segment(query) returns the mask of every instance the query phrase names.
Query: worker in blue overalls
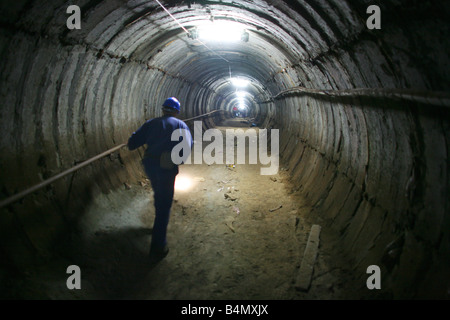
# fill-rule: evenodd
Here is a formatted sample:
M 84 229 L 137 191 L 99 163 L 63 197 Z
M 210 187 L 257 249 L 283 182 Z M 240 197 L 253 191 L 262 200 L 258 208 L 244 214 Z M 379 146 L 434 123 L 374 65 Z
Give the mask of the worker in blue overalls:
M 180 156 L 185 160 L 187 158 L 192 147 L 192 137 L 188 127 L 183 121 L 176 118 L 176 116 L 180 111 L 180 102 L 174 97 L 169 97 L 162 105 L 163 113 L 162 117 L 154 118 L 147 121 L 135 132 L 131 136 L 128 141 L 128 146 L 129 150 L 133 150 L 145 144 L 147 145 L 142 162 L 146 173 L 150 180 L 154 194 L 155 217 L 152 234 L 152 239 L 150 247 L 150 259 L 153 261 L 158 261 L 162 259 L 167 255 L 169 250 L 167 245 L 166 234 L 174 192 L 175 179 L 179 171 L 178 166 L 172 159 L 171 152 L 174 147 L 184 139 L 184 143 L 188 143 L 188 150 L 185 148 L 180 151 L 186 153 Z M 172 134 L 177 130 L 183 131 L 178 133 L 179 138 L 172 142 Z

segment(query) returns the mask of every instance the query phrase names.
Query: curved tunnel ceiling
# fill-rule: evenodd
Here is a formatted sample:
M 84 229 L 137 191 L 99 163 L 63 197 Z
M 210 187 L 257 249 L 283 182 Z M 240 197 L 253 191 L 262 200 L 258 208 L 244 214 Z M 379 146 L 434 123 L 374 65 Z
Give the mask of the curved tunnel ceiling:
M 68 1 L 2 1 L 0 32 L 1 109 L 0 174 L 2 199 L 126 140 L 142 121 L 160 114 L 159 104 L 169 96 L 178 96 L 183 106 L 182 118 L 190 118 L 216 109 L 231 110 L 236 104 L 235 87 L 229 84 L 230 76 L 249 79 L 247 104 L 251 106 L 261 127 L 280 128 L 280 154 L 298 189 L 316 211 L 325 215 L 342 236 L 343 243 L 356 258 L 358 268 L 371 261 L 385 259 L 385 249 L 393 242 L 405 247 L 390 278 L 395 287 L 394 296 L 409 297 L 421 288 L 427 297 L 447 290 L 443 275 L 448 275 L 450 244 L 448 208 L 448 159 L 449 131 L 447 108 L 379 99 L 334 99 L 328 95 L 321 99 L 307 95 L 277 95 L 294 87 L 317 89 L 391 88 L 446 92 L 450 90 L 448 4 L 437 1 L 385 1 L 379 4 L 382 12 L 382 30 L 367 30 L 367 1 L 314 0 L 296 1 L 162 1 L 175 20 L 155 1 L 139 0 L 81 1 L 81 30 L 70 30 L 66 27 Z M 67 178 L 5 210 L 3 228 L 17 228 L 12 217 L 16 212 L 24 225 L 16 231 L 45 248 L 54 241 L 66 222 L 77 219 L 77 213 L 98 189 L 106 192 L 142 174 L 136 155 L 122 152 L 92 165 L 74 179 Z M 185 32 L 178 22 L 190 32 L 200 25 L 229 20 L 246 28 L 249 40 L 228 44 L 208 43 L 206 47 Z M 17 252 L 3 249 L 18 266 L 24 262 Z M 43 235 L 33 231 L 36 223 L 54 230 Z M 410 272 L 412 252 L 418 252 L 418 267 Z M 419 288 L 411 285 L 423 272 L 428 275 Z M 428 266 L 429 252 L 441 263 Z M 44 221 L 35 222 L 34 212 L 40 213 Z M 206 119 L 206 126 L 215 126 L 214 120 Z M 69 201 L 74 208 L 70 212 L 65 206 Z
M 82 29 L 64 33 L 69 43 L 82 43 L 105 54 L 159 69 L 169 76 L 182 79 L 190 83 L 197 83 L 214 92 L 215 88 L 211 83 L 228 77 L 231 70 L 231 75 L 244 75 L 254 79 L 267 89 L 266 99 L 282 90 L 306 82 L 305 79 L 282 77 L 276 81 L 271 81 L 272 77 L 293 65 L 299 66 L 319 55 L 338 42 L 360 32 L 364 27 L 363 20 L 356 18 L 347 3 L 337 2 L 296 5 L 292 9 L 288 4 L 281 2 L 268 3 L 264 1 L 251 1 L 242 3 L 209 1 L 177 3 L 170 3 L 166 6 L 176 21 L 155 2 L 130 2 L 124 4 L 120 2 L 101 3 L 86 10 L 82 7 L 84 16 Z M 226 44 L 206 42 L 207 47 L 189 37 L 185 31 L 212 21 L 229 21 L 243 25 L 249 34 L 249 42 Z M 192 114 L 202 113 L 211 107 L 214 103 L 208 105 L 196 106 Z M 316 79 L 311 79 L 313 85 L 322 87 L 323 75 Z

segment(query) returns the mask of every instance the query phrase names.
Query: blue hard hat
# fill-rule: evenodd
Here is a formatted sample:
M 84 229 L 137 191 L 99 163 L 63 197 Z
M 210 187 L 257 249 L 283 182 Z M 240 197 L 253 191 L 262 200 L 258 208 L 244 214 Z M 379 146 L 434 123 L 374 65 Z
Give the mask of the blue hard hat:
M 175 97 L 171 97 L 166 99 L 162 106 L 165 107 L 172 109 L 175 109 L 177 112 L 178 114 L 180 111 L 180 103 Z

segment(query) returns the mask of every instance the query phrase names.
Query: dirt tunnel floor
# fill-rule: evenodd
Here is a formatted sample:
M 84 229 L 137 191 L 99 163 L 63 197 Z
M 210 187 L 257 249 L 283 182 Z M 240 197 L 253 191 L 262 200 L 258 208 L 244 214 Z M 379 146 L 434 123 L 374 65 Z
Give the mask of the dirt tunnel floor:
M 169 256 L 151 268 L 147 259 L 154 216 L 153 194 L 148 181 L 144 175 L 139 184 L 101 195 L 90 205 L 80 225 L 83 232 L 74 238 L 74 247 L 66 253 L 70 256 L 69 262 L 60 263 L 58 276 L 39 276 L 39 287 L 34 286 L 32 292 L 46 291 L 45 298 L 66 299 L 201 299 L 209 300 L 228 299 L 360 299 L 354 293 L 361 284 L 354 283 L 350 264 L 346 262 L 336 237 L 320 219 L 310 215 L 310 210 L 293 191 L 294 186 L 288 180 L 289 173 L 281 167 L 278 174 L 272 176 L 260 175 L 260 165 L 237 164 L 234 168 L 219 164 L 209 165 L 180 165 L 179 181 L 185 178 L 192 182 L 191 188 L 184 191 L 176 190 L 168 231 L 168 242 L 170 249 Z M 295 281 L 312 224 L 322 224 L 319 252 L 314 269 L 311 288 L 306 292 L 295 289 Z M 81 267 L 82 289 L 69 291 L 66 287 L 65 263 L 75 264 Z

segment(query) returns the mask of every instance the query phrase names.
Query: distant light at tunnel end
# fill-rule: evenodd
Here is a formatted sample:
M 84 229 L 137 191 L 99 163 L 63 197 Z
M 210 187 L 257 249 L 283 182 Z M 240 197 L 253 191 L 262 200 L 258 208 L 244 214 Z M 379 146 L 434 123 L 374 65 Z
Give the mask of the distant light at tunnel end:
M 245 111 L 247 108 L 247 106 L 243 104 L 240 104 L 239 103 L 238 108 L 240 111 Z
M 236 97 L 241 98 L 242 98 L 246 97 L 248 93 L 245 91 L 238 91 L 235 93 Z

